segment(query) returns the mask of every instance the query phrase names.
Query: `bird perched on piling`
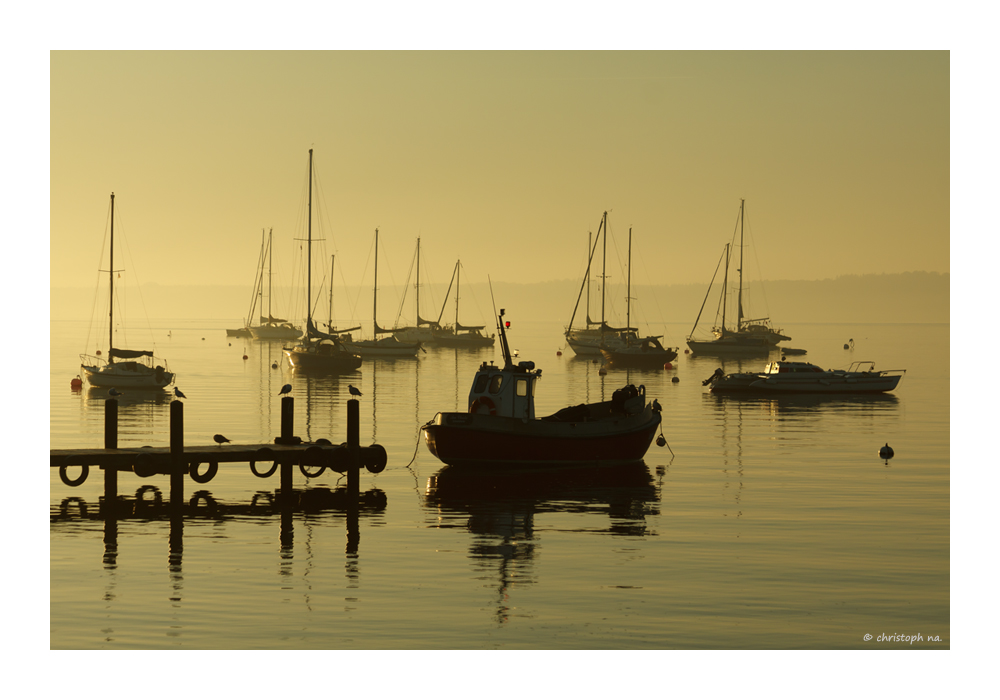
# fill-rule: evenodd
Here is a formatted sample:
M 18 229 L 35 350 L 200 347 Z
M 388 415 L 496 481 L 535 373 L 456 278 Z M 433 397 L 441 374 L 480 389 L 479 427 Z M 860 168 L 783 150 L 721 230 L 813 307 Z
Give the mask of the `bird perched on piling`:
M 349 384 L 348 387 L 350 395 L 359 397 L 362 396 L 362 392 L 358 389 L 352 385 Z
M 123 392 L 119 392 L 116 388 L 112 387 L 108 392 L 109 395 L 114 398 L 123 395 Z
M 213 437 L 214 441 L 220 446 L 224 443 L 228 443 L 232 442 L 221 434 L 215 434 Z
M 285 384 L 281 389 L 279 393 L 279 396 L 283 395 L 288 394 L 292 391 L 292 385 L 290 384 Z
M 175 387 L 174 392 L 175 396 L 178 398 L 186 399 L 186 397 L 183 393 L 179 388 Z

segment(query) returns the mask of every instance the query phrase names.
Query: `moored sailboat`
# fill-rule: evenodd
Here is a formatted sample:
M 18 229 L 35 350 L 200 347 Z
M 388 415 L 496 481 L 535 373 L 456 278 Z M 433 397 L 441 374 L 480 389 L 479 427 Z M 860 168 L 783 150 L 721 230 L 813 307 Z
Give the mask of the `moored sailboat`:
M 249 327 L 252 337 L 257 340 L 295 340 L 302 336 L 301 328 L 296 327 L 285 319 L 277 318 L 272 315 L 271 303 L 272 295 L 272 231 L 269 231 L 267 245 L 268 273 L 268 303 L 267 316 L 261 316 L 259 325 Z M 260 271 L 263 275 L 263 266 Z
M 312 204 L 313 150 L 309 149 L 308 235 L 307 252 L 306 318 L 306 331 L 300 342 L 291 348 L 283 348 L 283 352 L 294 369 L 311 370 L 319 372 L 346 372 L 355 370 L 362 365 L 361 357 L 352 353 L 346 348 L 337 335 L 323 333 L 317 329 L 312 320 L 311 294 Z
M 739 274 L 736 296 L 736 325 L 726 326 L 726 313 L 730 292 L 728 288 L 728 274 L 730 263 L 730 244 L 726 245 L 723 255 L 726 263 L 722 290 L 719 304 L 721 319 L 712 329 L 713 339 L 695 339 L 694 333 L 698 326 L 704 306 L 704 302 L 690 334 L 687 339 L 687 344 L 693 353 L 712 356 L 723 355 L 747 355 L 766 354 L 777 347 L 778 342 L 792 340 L 782 333 L 781 329 L 775 329 L 768 317 L 749 318 L 744 312 L 743 252 L 744 246 L 744 217 L 745 201 L 741 199 L 739 216 L 740 244 L 740 256 L 737 270 Z M 714 276 L 705 300 L 711 292 L 711 285 L 714 281 Z
M 91 386 L 101 388 L 161 389 L 174 383 L 175 375 L 167 369 L 166 362 L 154 356 L 153 351 L 116 348 L 114 338 L 115 277 L 114 260 L 114 213 L 115 195 L 111 192 L 110 215 L 109 294 L 109 321 L 108 354 L 107 360 L 86 354 L 81 354 L 81 371 Z
M 624 338 L 625 348 L 617 345 L 603 345 L 599 350 L 611 368 L 631 368 L 662 369 L 666 363 L 673 361 L 678 356 L 675 348 L 665 348 L 658 340 L 663 336 L 649 336 L 638 338 L 633 335 L 628 335 Z M 626 298 L 627 317 L 627 327 L 631 322 L 631 227 L 629 233 L 628 264 L 628 278 Z
M 455 283 L 456 296 L 455 305 L 455 321 L 453 326 L 440 327 L 434 331 L 434 340 L 437 345 L 444 347 L 475 349 L 494 346 L 495 336 L 486 336 L 483 332 L 484 326 L 469 326 L 459 323 L 460 277 L 461 262 L 457 260 L 452 279 Z M 449 289 L 445 296 L 444 304 L 446 305 L 451 286 L 449 283 Z M 442 316 L 444 310 L 442 305 Z
M 378 228 L 375 232 L 375 254 L 373 296 L 373 337 L 368 339 L 345 341 L 344 345 L 351 352 L 365 359 L 384 359 L 414 357 L 420 349 L 420 343 L 405 343 L 392 336 L 392 329 L 381 328 L 378 324 L 377 315 L 378 267 Z
M 395 339 L 403 343 L 430 343 L 434 341 L 434 335 L 439 326 L 438 322 L 425 320 L 420 315 L 420 238 L 418 237 L 416 242 L 415 263 L 416 280 L 415 285 L 415 306 L 416 326 L 394 327 L 391 331 Z M 405 303 L 405 291 L 402 299 Z
M 608 324 L 605 316 L 606 284 L 607 212 L 604 212 L 593 247 L 588 244 L 588 262 L 580 292 L 569 323 L 564 333 L 567 343 L 577 356 L 601 357 L 601 348 L 624 348 L 630 338 L 636 338 L 637 328 L 633 328 L 627 323 L 625 328 L 612 327 Z M 602 229 L 604 233 L 603 259 L 601 278 L 601 321 L 593 321 L 590 316 L 590 272 L 597 246 L 601 239 Z M 582 327 L 573 328 L 580 301 L 585 289 L 587 293 L 586 312 L 586 324 Z

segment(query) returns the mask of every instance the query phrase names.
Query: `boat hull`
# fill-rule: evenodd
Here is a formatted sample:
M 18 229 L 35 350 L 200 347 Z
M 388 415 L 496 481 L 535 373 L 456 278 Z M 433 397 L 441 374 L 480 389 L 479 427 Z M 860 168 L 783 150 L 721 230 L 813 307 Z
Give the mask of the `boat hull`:
M 871 374 L 864 376 L 858 373 L 838 373 L 834 372 L 815 377 L 778 376 L 774 377 L 758 374 L 744 374 L 728 375 L 715 381 L 712 387 L 713 393 L 795 394 L 875 394 L 893 391 L 897 386 L 902 376 L 898 374 Z
M 649 352 L 639 352 L 617 351 L 602 349 L 601 354 L 610 366 L 614 368 L 662 369 L 666 363 L 671 362 L 677 358 L 677 353 L 672 350 Z
M 781 351 L 780 347 L 768 342 L 765 338 L 751 338 L 728 338 L 706 341 L 687 340 L 687 344 L 693 354 L 711 356 L 761 356 L 766 355 L 773 351 Z
M 434 336 L 434 344 L 440 347 L 453 348 L 461 348 L 476 349 L 493 347 L 496 339 L 477 334 L 439 334 Z
M 632 416 L 622 415 L 600 420 L 575 422 L 540 419 L 531 420 L 469 413 L 438 413 L 433 420 L 422 428 L 428 449 L 444 463 L 456 466 L 536 466 L 621 464 L 643 460 L 661 422 L 660 414 L 647 405 L 642 411 Z
M 141 364 L 130 362 L 123 362 L 99 367 L 95 366 L 80 365 L 83 373 L 90 385 L 99 388 L 120 388 L 159 390 L 169 386 L 174 380 L 174 374 L 164 369 L 160 371 Z
M 283 348 L 284 353 L 293 369 L 308 371 L 335 373 L 356 371 L 362 365 L 362 357 L 331 345 L 322 344 L 311 346 L 297 346 L 293 348 Z
M 266 325 L 262 326 L 252 327 L 248 329 L 255 340 L 298 340 L 303 334 L 301 330 L 291 326 L 271 325 Z
M 392 338 L 375 341 L 344 342 L 344 346 L 349 352 L 359 356 L 364 359 L 397 358 L 415 357 L 420 348 L 419 343 L 402 343 Z

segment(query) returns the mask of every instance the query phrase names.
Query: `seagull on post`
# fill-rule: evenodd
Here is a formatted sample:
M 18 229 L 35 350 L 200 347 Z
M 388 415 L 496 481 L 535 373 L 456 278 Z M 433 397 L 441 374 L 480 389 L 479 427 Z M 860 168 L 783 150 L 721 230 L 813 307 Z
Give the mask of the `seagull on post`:
M 288 394 L 292 391 L 292 385 L 290 384 L 285 384 L 281 389 L 279 393 L 279 396 L 283 395 Z
M 224 443 L 228 443 L 232 442 L 221 434 L 217 434 L 213 436 L 214 441 L 220 446 Z
M 175 387 L 174 392 L 175 396 L 178 398 L 186 399 L 187 398 L 179 388 Z
M 113 387 L 109 389 L 108 393 L 112 398 L 116 398 L 119 396 L 123 395 L 123 392 L 119 392 L 116 388 Z
M 350 395 L 359 397 L 362 396 L 362 392 L 354 386 L 349 384 L 348 387 Z

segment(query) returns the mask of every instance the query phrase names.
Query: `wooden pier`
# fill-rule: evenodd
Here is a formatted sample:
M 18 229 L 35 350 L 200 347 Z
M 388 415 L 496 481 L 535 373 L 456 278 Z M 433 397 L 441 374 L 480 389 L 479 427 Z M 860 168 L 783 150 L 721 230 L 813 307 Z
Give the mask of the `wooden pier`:
M 117 400 L 112 398 L 105 401 L 105 448 L 50 450 L 50 467 L 58 468 L 62 482 L 71 487 L 79 486 L 87 479 L 92 465 L 104 471 L 105 499 L 109 503 L 117 499 L 118 472 L 130 472 L 143 479 L 159 474 L 170 476 L 170 503 L 179 506 L 184 502 L 184 476 L 199 484 L 209 483 L 217 474 L 220 464 L 249 464 L 252 474 L 265 479 L 278 472 L 280 479 L 280 493 L 291 494 L 293 469 L 297 465 L 304 475 L 315 479 L 326 469 L 347 474 L 348 495 L 357 497 L 360 468 L 364 467 L 375 474 L 384 470 L 387 462 L 386 451 L 378 444 L 362 448 L 359 443 L 359 403 L 357 399 L 348 400 L 347 441 L 337 446 L 326 439 L 308 443 L 293 435 L 294 398 L 285 395 L 281 403 L 281 433 L 272 444 L 231 444 L 185 447 L 183 439 L 183 402 L 175 400 L 170 403 L 170 447 L 147 446 L 119 449 L 117 445 Z M 69 475 L 72 467 L 79 467 L 80 471 L 74 478 Z

